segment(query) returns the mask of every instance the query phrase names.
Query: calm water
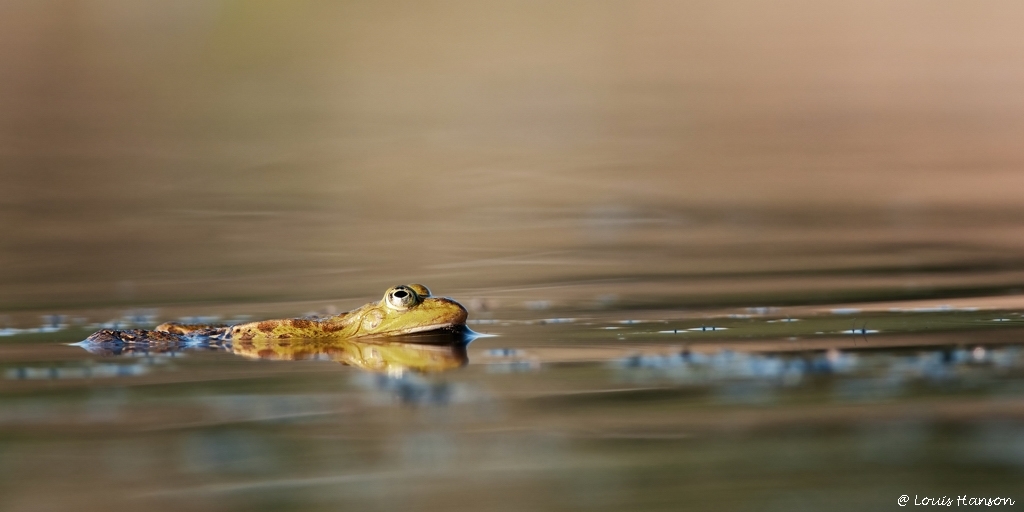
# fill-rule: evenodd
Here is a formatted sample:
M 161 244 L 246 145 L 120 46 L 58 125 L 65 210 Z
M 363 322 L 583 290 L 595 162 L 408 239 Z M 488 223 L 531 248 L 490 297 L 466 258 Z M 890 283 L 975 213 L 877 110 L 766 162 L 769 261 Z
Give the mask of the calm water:
M 47 317 L 44 327 L 6 330 L 0 346 L 0 493 L 5 510 L 57 510 L 72 501 L 82 510 L 117 508 L 227 510 L 368 508 L 429 510 L 456 506 L 507 509 L 635 509 L 793 510 L 893 508 L 900 494 L 1018 497 L 1024 465 L 1024 318 L 1014 296 L 881 303 L 691 308 L 664 299 L 622 304 L 603 294 L 578 304 L 565 299 L 590 285 L 563 286 L 547 300 L 517 302 L 467 294 L 454 296 L 474 308 L 470 324 L 481 336 L 466 345 L 342 343 L 237 352 L 200 348 L 94 354 L 65 342 L 81 340 L 95 328 L 82 316 Z M 167 317 L 160 308 L 108 319 L 107 325 L 147 327 Z M 390 361 L 388 372 L 338 363 L 360 350 L 366 361 Z M 303 313 L 297 306 L 245 304 L 244 308 Z M 180 306 L 201 314 L 213 308 L 197 304 Z M 865 273 L 864 278 L 886 280 L 885 273 Z M 642 283 L 616 280 L 624 288 Z
M 898 497 L 1024 498 L 1024 144 L 1024 41 L 1020 2 L 664 2 L 162 2 L 0 1 L 0 511 L 134 510 L 896 510 Z M 382 345 L 351 343 L 240 351 L 194 347 L 112 354 L 71 345 L 103 327 L 150 327 L 165 320 L 241 321 L 343 312 L 377 299 L 391 285 L 418 282 L 467 306 L 476 337 L 470 344 Z

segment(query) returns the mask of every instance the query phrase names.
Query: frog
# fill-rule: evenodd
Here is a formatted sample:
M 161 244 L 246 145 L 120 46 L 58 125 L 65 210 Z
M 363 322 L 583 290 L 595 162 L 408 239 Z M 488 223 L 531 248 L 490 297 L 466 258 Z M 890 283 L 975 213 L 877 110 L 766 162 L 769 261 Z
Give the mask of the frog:
M 116 330 L 106 329 L 96 332 L 83 342 L 97 344 L 107 343 L 126 344 L 213 341 L 219 342 L 300 339 L 338 339 L 383 338 L 436 331 L 464 329 L 468 314 L 467 309 L 454 300 L 443 297 L 434 297 L 428 288 L 421 284 L 406 284 L 389 288 L 381 300 L 342 314 L 323 317 L 268 320 L 232 325 L 184 324 L 171 322 L 160 324 L 153 330 Z

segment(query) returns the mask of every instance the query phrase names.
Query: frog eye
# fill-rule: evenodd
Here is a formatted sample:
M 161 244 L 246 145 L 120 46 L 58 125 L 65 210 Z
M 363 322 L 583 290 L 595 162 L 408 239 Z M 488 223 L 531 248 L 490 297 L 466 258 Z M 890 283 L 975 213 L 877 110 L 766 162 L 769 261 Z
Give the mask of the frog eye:
M 402 310 L 407 309 L 415 305 L 419 302 L 419 298 L 414 290 L 406 286 L 398 286 L 389 291 L 386 298 L 388 305 L 396 309 Z

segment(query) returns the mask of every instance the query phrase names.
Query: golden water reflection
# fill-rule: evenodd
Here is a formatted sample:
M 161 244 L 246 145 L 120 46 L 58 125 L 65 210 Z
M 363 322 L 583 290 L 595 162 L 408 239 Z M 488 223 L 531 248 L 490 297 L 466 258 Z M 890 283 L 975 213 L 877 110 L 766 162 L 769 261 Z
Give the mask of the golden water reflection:
M 236 341 L 230 350 L 235 354 L 251 358 L 273 360 L 287 360 L 328 359 L 369 371 L 392 374 L 410 370 L 425 373 L 442 372 L 461 367 L 468 363 L 466 344 L 458 340 L 456 335 L 439 334 L 428 340 L 419 340 L 415 343 L 385 340 L 375 341 L 348 339 L 300 339 Z M 435 343 L 423 343 L 431 340 Z

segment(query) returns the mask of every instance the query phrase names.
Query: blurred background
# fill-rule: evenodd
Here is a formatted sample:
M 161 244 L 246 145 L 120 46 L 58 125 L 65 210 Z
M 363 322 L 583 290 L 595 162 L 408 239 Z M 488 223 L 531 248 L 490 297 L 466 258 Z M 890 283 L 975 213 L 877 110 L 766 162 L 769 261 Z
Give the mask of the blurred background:
M 100 510 L 141 505 L 148 510 L 441 509 L 454 503 L 489 509 L 679 509 L 681 503 L 714 510 L 880 509 L 904 494 L 1007 496 L 1024 469 L 1024 357 L 1010 345 L 1021 341 L 1024 303 L 1024 3 L 1003 0 L 757 1 L 268 1 L 0 0 L 0 336 L 0 510 Z M 100 327 L 145 326 L 180 317 L 204 320 L 336 313 L 379 298 L 387 286 L 417 281 L 468 306 L 475 329 L 499 336 L 473 342 L 467 368 L 441 376 L 373 375 L 327 361 L 241 361 L 227 353 L 143 354 L 136 358 L 104 358 L 64 345 Z
M 982 260 L 1020 254 L 1024 147 L 1024 41 L 1017 22 L 1024 10 L 1017 2 L 700 2 L 233 2 L 5 1 L 0 6 L 0 309 L 9 310 L 199 300 L 316 300 L 371 295 L 394 283 L 422 279 L 441 292 L 497 293 L 514 285 L 643 272 L 636 263 L 666 250 L 653 267 L 670 274 L 710 271 L 715 261 L 738 259 L 737 268 L 758 270 L 767 255 L 807 255 L 795 240 L 826 242 L 838 254 L 854 257 L 871 243 L 903 243 L 899 265 L 911 271 L 929 262 L 920 246 L 981 250 Z M 708 260 L 682 261 L 710 244 L 724 249 Z M 870 248 L 892 256 L 893 246 Z

